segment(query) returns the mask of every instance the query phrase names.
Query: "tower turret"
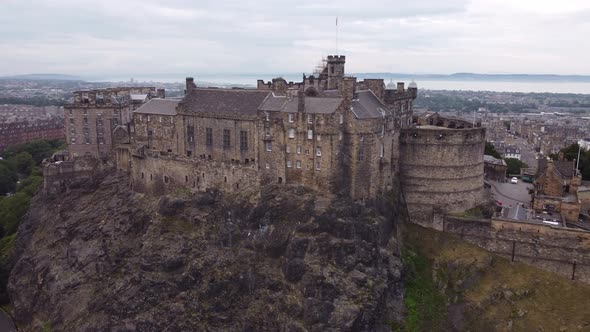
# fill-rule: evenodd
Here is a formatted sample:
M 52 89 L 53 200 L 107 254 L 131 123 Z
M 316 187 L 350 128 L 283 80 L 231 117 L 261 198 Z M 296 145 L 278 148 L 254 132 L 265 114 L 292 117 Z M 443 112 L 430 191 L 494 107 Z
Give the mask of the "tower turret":
M 327 90 L 333 90 L 338 89 L 344 76 L 345 70 L 345 55 L 329 55 L 327 59 L 327 64 L 326 66 L 328 78 Z

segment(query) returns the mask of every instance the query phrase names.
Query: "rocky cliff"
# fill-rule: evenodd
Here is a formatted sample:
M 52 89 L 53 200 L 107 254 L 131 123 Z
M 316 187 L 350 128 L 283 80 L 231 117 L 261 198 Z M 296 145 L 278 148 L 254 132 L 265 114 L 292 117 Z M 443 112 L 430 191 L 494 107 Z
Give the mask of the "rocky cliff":
M 48 326 L 54 331 L 262 331 L 389 331 L 392 323 L 401 320 L 402 297 L 401 264 L 395 226 L 403 217 L 397 208 L 395 195 L 379 200 L 372 209 L 358 206 L 344 199 L 329 200 L 301 187 L 267 187 L 261 193 L 245 192 L 229 196 L 214 192 L 193 195 L 180 191 L 173 197 L 154 198 L 130 192 L 125 176 L 108 176 L 96 187 L 85 186 L 56 198 L 35 196 L 31 209 L 20 227 L 16 247 L 16 262 L 9 281 L 9 290 L 17 323 L 26 331 Z

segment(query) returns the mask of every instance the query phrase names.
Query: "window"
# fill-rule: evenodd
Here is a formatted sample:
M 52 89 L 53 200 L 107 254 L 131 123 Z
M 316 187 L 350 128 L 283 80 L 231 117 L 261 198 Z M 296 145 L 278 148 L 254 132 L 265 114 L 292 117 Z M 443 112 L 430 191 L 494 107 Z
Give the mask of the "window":
M 113 127 L 116 127 L 118 124 L 118 119 L 114 118 L 113 117 L 112 124 L 113 122 Z
M 344 133 L 340 132 L 339 133 L 338 139 L 341 140 L 343 139 L 343 134 Z
M 267 137 L 271 136 L 271 134 L 270 127 L 265 127 L 265 136 Z
M 291 152 L 290 147 L 288 144 L 286 147 L 286 153 L 289 154 Z
M 162 120 L 162 116 L 159 116 L 159 121 L 161 124 Z
M 174 124 L 174 117 L 171 116 L 170 119 L 170 124 Z
M 270 169 L 270 164 L 268 163 L 266 163 L 265 166 L 266 169 Z
M 76 137 L 71 137 L 70 141 L 71 141 L 72 144 L 75 144 L 76 140 Z
M 230 137 L 231 134 L 229 129 L 224 129 L 223 132 L 223 144 L 224 148 L 228 148 L 231 146 L 231 142 Z
M 339 114 L 339 123 L 342 124 L 343 124 L 344 120 L 344 116 L 343 114 Z
M 84 109 L 84 115 L 87 115 L 88 113 L 87 109 Z
M 321 136 L 322 135 L 318 134 L 317 133 L 316 138 L 317 141 L 321 141 Z
M 308 130 L 308 135 L 307 135 L 309 140 L 313 139 L 313 130 L 309 129 L 311 130 Z
M 321 147 L 317 147 L 316 150 L 316 156 L 320 157 L 322 155 L 321 151 Z
M 381 144 L 380 147 L 380 157 L 383 158 L 384 156 L 384 144 Z
M 85 117 L 84 116 L 83 121 L 84 126 L 87 126 L 88 124 L 88 119 L 89 118 Z
M 312 116 L 311 114 L 307 114 L 307 122 L 308 124 L 312 124 L 313 122 Z
M 287 167 L 290 168 L 292 167 L 292 164 L 290 160 L 287 160 Z
M 305 152 L 306 155 L 310 155 L 310 150 L 308 149 L 306 149 Z
M 74 118 L 70 118 L 69 121 L 70 119 L 70 125 L 74 125 Z
M 71 134 L 75 134 L 75 128 L 72 127 L 70 130 Z
M 272 151 L 272 142 L 268 141 L 266 142 L 265 143 L 265 147 L 266 151 L 270 151 L 268 152 Z
M 195 131 L 194 130 L 194 126 L 187 126 L 187 141 L 190 142 L 194 142 Z
M 240 149 L 243 150 L 248 150 L 248 132 L 246 131 L 240 131 Z
M 291 139 L 295 138 L 295 130 L 294 128 L 290 128 L 288 131 L 288 137 Z
M 168 177 L 166 176 L 164 176 L 164 182 L 167 183 L 168 183 Z
M 71 109 L 69 109 L 69 114 L 72 115 L 73 115 L 73 110 Z
M 289 123 L 293 123 L 294 121 L 294 115 L 293 113 L 289 113 L 288 115 L 288 119 Z
M 213 135 L 212 128 L 206 128 L 206 145 L 208 146 L 212 146 L 213 144 Z
M 364 152 L 362 147 L 359 147 L 358 156 L 358 161 L 363 161 L 364 159 Z
M 381 135 L 381 137 L 383 137 L 385 132 L 385 124 L 382 124 Z
M 301 162 L 302 161 L 298 160 L 296 162 L 296 168 L 300 169 L 301 167 Z
M 151 116 L 149 115 L 147 115 L 147 122 L 150 122 L 151 120 Z
M 266 121 L 270 121 L 270 114 L 267 112 L 265 112 L 265 119 Z
M 301 154 L 301 146 L 298 145 L 296 148 L 296 152 L 297 154 Z
M 98 126 L 103 126 L 103 122 L 102 118 L 99 118 L 98 121 Z
M 98 143 L 100 144 L 104 144 L 104 138 L 102 137 L 98 137 Z
M 189 158 L 190 157 L 192 156 L 192 151 L 188 150 L 187 149 L 186 154 Z
M 320 162 L 318 161 L 316 161 L 316 170 L 320 170 L 321 168 Z
M 90 144 L 90 137 L 89 136 L 85 136 L 85 144 Z

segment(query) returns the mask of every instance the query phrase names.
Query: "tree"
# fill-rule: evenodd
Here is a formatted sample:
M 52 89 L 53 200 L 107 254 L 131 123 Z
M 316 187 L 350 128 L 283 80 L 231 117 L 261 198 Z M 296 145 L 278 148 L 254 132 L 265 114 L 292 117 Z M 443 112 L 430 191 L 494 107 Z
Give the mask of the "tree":
M 515 158 L 506 158 L 504 159 L 507 165 L 507 173 L 512 175 L 515 174 L 520 174 L 521 170 L 521 168 L 528 168 L 527 164 Z
M 498 159 L 501 159 L 501 157 L 500 153 L 498 153 L 494 146 L 489 142 L 486 141 L 485 144 L 484 154 L 486 155 L 490 155 Z
M 26 152 L 21 152 L 19 153 L 13 157 L 15 162 L 16 170 L 19 173 L 28 176 L 31 172 L 32 168 L 34 164 L 33 158 L 30 153 Z
M 560 150 L 560 153 L 563 153 L 565 159 L 571 161 L 578 159 L 578 152 L 580 152 L 579 163 L 579 169 L 581 173 L 583 180 L 590 180 L 590 151 L 579 150 L 579 144 L 575 143 L 571 145 Z M 553 154 L 549 156 L 554 160 L 558 160 L 558 154 Z
M 0 164 L 0 195 L 4 195 L 15 190 L 18 177 L 16 173 L 9 168 L 3 164 Z

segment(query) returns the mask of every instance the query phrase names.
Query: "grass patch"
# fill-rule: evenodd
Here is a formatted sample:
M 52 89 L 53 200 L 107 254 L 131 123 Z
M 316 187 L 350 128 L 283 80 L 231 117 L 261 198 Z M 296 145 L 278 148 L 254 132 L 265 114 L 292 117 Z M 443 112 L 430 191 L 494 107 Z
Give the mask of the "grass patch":
M 412 332 L 425 331 L 436 331 L 445 317 L 445 298 L 439 291 L 432 277 L 432 264 L 426 257 L 418 251 L 414 251 L 407 249 L 404 254 L 404 261 L 408 269 L 408 276 L 404 301 L 408 311 L 407 321 L 404 330 Z
M 453 329 L 472 331 L 508 331 L 510 326 L 513 331 L 590 331 L 590 316 L 587 312 L 590 302 L 590 285 L 579 282 L 573 282 L 567 278 L 521 263 L 512 263 L 507 259 L 493 254 L 483 249 L 460 240 L 458 237 L 413 225 L 408 223 L 405 244 L 411 248 L 420 248 L 412 255 L 412 251 L 405 255 L 410 272 L 407 288 L 406 303 L 408 310 L 406 331 L 436 331 L 438 327 L 426 325 L 422 320 L 429 324 L 439 318 L 439 324 L 453 330 L 449 317 L 443 312 L 442 319 L 434 308 L 438 306 L 436 291 L 442 296 L 443 302 L 454 303 L 453 299 L 458 295 L 458 305 L 463 307 L 459 317 L 461 327 Z

